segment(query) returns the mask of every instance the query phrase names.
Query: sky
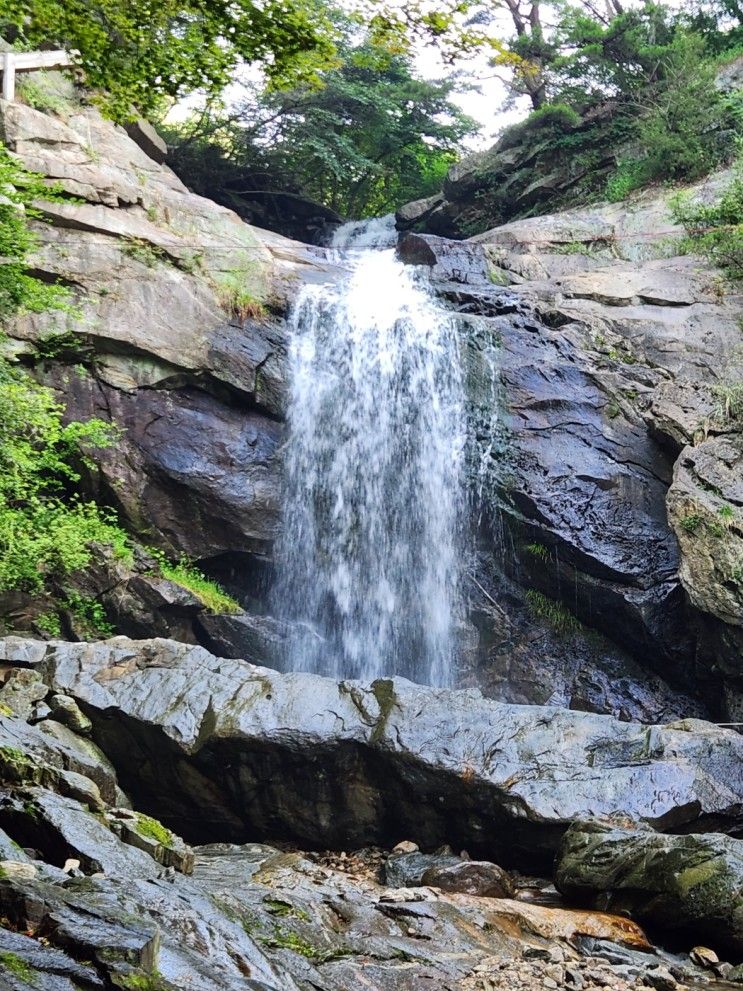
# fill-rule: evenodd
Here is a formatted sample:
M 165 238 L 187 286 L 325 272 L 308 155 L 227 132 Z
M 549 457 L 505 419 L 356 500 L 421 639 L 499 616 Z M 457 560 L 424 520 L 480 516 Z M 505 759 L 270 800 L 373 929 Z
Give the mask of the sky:
M 492 146 L 497 135 L 503 128 L 524 118 L 531 108 L 528 98 L 520 98 L 512 108 L 504 111 L 502 107 L 507 95 L 506 86 L 496 78 L 494 68 L 488 66 L 486 56 L 480 55 L 460 60 L 453 66 L 445 65 L 433 47 L 427 47 L 419 52 L 416 58 L 416 67 L 421 76 L 428 79 L 443 78 L 455 71 L 466 73 L 477 87 L 471 91 L 452 95 L 451 99 L 482 126 L 480 133 L 465 139 L 464 144 L 472 150 L 479 150 Z

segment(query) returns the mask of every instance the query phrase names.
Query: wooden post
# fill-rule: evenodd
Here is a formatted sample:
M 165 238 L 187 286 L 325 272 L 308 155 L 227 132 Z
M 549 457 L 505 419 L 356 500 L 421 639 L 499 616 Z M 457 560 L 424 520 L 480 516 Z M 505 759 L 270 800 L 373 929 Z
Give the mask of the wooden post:
M 4 100 L 13 102 L 15 95 L 15 64 L 16 54 L 12 52 L 5 52 L 3 60 L 3 79 L 2 96 Z
M 2 96 L 4 100 L 11 102 L 15 99 L 15 72 L 25 72 L 44 69 L 67 67 L 73 65 L 72 59 L 65 51 L 57 50 L 58 51 L 24 53 L 12 52 L 4 52 L 3 57 L 3 77 Z

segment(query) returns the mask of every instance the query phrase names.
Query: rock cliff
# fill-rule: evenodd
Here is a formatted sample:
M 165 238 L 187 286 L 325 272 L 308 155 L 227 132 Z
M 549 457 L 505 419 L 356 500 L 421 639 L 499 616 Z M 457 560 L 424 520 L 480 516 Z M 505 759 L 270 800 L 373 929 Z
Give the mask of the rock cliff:
M 721 412 L 715 388 L 739 374 L 739 299 L 695 258 L 673 254 L 677 236 L 663 196 L 510 223 L 462 244 L 430 239 L 410 260 L 430 264 L 441 298 L 459 314 L 474 413 L 491 453 L 484 475 L 472 482 L 485 496 L 469 626 L 463 631 L 464 681 L 506 701 L 550 703 L 647 722 L 712 713 L 733 721 L 740 712 L 741 535 L 740 426 Z M 99 415 L 123 428 L 117 446 L 97 453 L 84 485 L 95 498 L 113 506 L 133 533 L 149 546 L 193 557 L 249 610 L 235 617 L 211 616 L 193 596 L 169 582 L 153 579 L 145 556 L 131 572 L 103 559 L 84 590 L 102 603 L 117 631 L 135 636 L 164 635 L 203 644 L 218 653 L 275 664 L 283 629 L 266 611 L 273 542 L 277 531 L 285 382 L 286 309 L 299 281 L 334 277 L 327 253 L 248 226 L 229 211 L 188 192 L 141 135 L 133 137 L 70 98 L 63 112 L 43 113 L 18 103 L 0 107 L 3 140 L 24 163 L 60 183 L 69 200 L 44 206 L 36 271 L 74 287 L 77 301 L 72 312 L 25 316 L 11 327 L 5 348 L 60 394 L 72 417 Z M 9 630 L 30 630 L 36 606 L 16 596 L 1 605 Z M 482 346 L 497 354 L 494 380 Z

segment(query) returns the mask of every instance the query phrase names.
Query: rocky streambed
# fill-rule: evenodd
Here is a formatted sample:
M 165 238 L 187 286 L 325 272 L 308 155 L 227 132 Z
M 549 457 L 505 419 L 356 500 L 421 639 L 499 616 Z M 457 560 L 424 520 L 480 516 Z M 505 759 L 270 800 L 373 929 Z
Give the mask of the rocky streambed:
M 722 986 L 743 976 L 743 856 L 738 836 L 743 825 L 743 736 L 696 719 L 651 728 L 591 714 L 496 703 L 473 691 L 437 691 L 396 679 L 364 684 L 273 671 L 168 640 L 134 641 L 121 637 L 95 644 L 36 641 L 10 637 L 0 641 L 0 975 L 11 991 L 114 989 L 295 991 L 370 989 L 613 988 Z

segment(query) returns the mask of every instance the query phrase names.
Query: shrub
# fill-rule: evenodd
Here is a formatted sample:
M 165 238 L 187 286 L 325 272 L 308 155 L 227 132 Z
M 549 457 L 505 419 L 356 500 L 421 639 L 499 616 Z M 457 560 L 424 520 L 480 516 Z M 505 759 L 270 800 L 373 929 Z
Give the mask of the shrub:
M 575 128 L 581 124 L 581 116 L 575 109 L 566 103 L 547 104 L 532 112 L 523 123 L 515 126 L 524 131 L 530 131 L 546 129 L 565 131 Z
M 36 239 L 29 226 L 28 219 L 41 216 L 33 204 L 39 199 L 54 199 L 59 197 L 59 189 L 46 185 L 40 175 L 28 171 L 12 158 L 5 146 L 0 143 L 0 257 L 4 261 L 0 266 L 0 320 L 23 310 L 37 312 L 64 305 L 68 297 L 67 288 L 42 282 L 28 273 L 27 258 L 36 246 Z
M 209 612 L 216 614 L 235 614 L 242 611 L 241 606 L 214 581 L 206 577 L 202 572 L 186 559 L 182 558 L 176 563 L 170 563 L 160 552 L 154 551 L 154 556 L 158 559 L 160 572 L 164 578 L 174 582 L 191 592 L 202 602 Z
M 0 591 L 17 589 L 40 593 L 48 587 L 48 581 L 85 568 L 92 559 L 91 543 L 110 545 L 119 558 L 131 558 L 128 537 L 110 514 L 90 502 L 67 496 L 67 488 L 80 480 L 75 464 L 86 460 L 85 449 L 109 446 L 117 432 L 108 424 L 98 419 L 63 424 L 63 408 L 55 399 L 51 391 L 35 382 L 29 375 L 11 366 L 7 360 L 0 358 Z
M 246 274 L 241 272 L 228 273 L 219 280 L 217 288 L 217 294 L 220 304 L 235 319 L 242 321 L 249 319 L 263 319 L 267 314 L 266 306 L 256 296 L 245 287 Z
M 722 269 L 730 278 L 735 280 L 743 278 L 743 161 L 738 160 L 732 180 L 716 204 L 706 205 L 691 201 L 688 196 L 678 195 L 670 202 L 673 218 L 684 227 L 687 236 L 684 249 L 697 252 Z
M 581 622 L 561 603 L 548 597 L 536 590 L 530 589 L 525 594 L 532 613 L 535 617 L 543 620 L 553 627 L 556 633 L 561 636 L 565 636 L 575 634 L 583 629 Z
M 628 160 L 620 164 L 616 171 L 607 179 L 605 195 L 608 202 L 620 202 L 626 199 L 630 194 L 643 186 L 647 180 L 647 172 L 642 162 L 635 160 Z
M 717 414 L 722 418 L 740 422 L 743 421 L 743 381 L 723 383 L 713 386 L 713 393 L 717 400 Z
M 698 530 L 702 522 L 702 516 L 697 513 L 693 513 L 687 515 L 680 519 L 679 524 L 684 531 L 690 534 L 692 534 Z

